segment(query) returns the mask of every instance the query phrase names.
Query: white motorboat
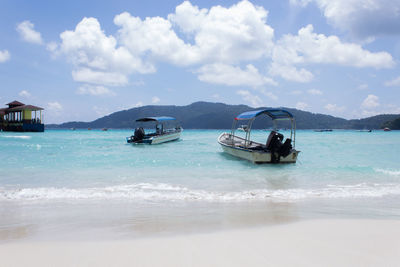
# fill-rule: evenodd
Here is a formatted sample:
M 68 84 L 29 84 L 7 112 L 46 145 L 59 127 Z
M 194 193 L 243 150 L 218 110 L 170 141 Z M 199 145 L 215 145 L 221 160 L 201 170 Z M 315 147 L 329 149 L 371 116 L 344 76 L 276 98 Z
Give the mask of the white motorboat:
M 222 133 L 218 138 L 218 142 L 226 153 L 239 158 L 248 160 L 254 163 L 295 163 L 299 153 L 295 148 L 295 133 L 296 129 L 295 120 L 291 113 L 282 109 L 263 109 L 253 111 L 245 112 L 237 116 L 234 120 L 231 132 L 229 133 Z M 251 127 L 255 119 L 261 115 L 267 115 L 273 120 L 275 127 L 278 120 L 289 120 L 291 123 L 291 127 L 290 138 L 287 138 L 283 143 L 284 135 L 275 131 L 271 131 L 267 139 L 266 144 L 263 144 L 250 140 Z M 241 126 L 240 129 L 246 132 L 245 138 L 235 135 L 236 125 L 238 121 L 249 121 L 246 127 Z
M 175 118 L 171 117 L 162 116 L 160 117 L 148 117 L 137 119 L 136 122 L 143 123 L 149 122 L 155 126 L 155 130 L 150 130 L 146 129 L 147 134 L 142 126 L 135 129 L 134 135 L 126 138 L 128 143 L 137 144 L 158 144 L 178 140 L 183 130 L 181 126 L 177 122 Z

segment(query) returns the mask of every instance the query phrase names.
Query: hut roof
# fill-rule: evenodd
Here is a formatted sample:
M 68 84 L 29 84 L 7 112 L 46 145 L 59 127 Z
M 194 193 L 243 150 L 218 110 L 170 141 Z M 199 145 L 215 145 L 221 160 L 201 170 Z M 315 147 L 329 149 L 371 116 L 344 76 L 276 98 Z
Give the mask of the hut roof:
M 29 105 L 21 105 L 23 106 L 18 106 L 11 108 L 5 110 L 10 111 L 14 111 L 31 110 L 45 110 L 42 108 L 37 106 Z
M 6 105 L 13 106 L 20 106 L 25 105 L 25 104 L 15 100 L 15 101 L 9 103 Z

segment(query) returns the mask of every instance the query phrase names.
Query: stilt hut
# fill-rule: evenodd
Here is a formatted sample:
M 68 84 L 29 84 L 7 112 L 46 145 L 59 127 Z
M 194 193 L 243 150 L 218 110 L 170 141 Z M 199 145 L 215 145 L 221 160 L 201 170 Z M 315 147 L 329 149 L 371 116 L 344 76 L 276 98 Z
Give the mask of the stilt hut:
M 7 104 L 9 108 L 0 109 L 0 124 L 1 130 L 5 131 L 26 132 L 44 132 L 43 116 L 42 112 L 43 108 L 31 105 L 27 105 L 18 101 L 14 101 Z

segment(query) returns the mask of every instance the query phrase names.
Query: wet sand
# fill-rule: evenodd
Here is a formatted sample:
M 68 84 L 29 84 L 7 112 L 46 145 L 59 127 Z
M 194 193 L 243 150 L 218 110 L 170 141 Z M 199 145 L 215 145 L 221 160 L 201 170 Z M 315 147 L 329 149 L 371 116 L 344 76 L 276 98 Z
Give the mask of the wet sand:
M 400 220 L 325 219 L 323 220 L 308 220 L 291 223 L 208 233 L 184 234 L 174 236 L 138 238 L 129 240 L 68 241 L 35 241 L 29 240 L 0 242 L 0 257 L 2 266 L 178 266 L 398 266 L 400 251 Z

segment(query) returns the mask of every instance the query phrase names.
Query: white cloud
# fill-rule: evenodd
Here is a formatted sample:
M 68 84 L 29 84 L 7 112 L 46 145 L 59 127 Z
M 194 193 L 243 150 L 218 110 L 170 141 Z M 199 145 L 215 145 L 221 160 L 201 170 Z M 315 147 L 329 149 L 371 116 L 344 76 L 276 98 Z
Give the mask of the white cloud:
M 302 110 L 306 110 L 309 106 L 307 103 L 303 102 L 297 102 L 295 108 L 296 106 L 296 109 Z
M 254 107 L 262 106 L 263 102 L 259 96 L 251 94 L 249 91 L 245 90 L 240 90 L 236 93 L 241 96 L 242 96 L 243 99 L 248 102 Z
M 379 108 L 375 107 L 377 108 L 365 109 L 361 110 L 361 114 L 366 117 L 373 116 L 381 114 L 400 114 L 400 106 L 392 104 L 379 104 Z
M 276 62 L 272 62 L 268 73 L 274 76 L 280 76 L 284 79 L 291 81 L 304 83 L 309 82 L 313 79 L 314 75 L 306 69 L 302 68 L 299 70 L 295 67 L 290 65 L 280 64 Z
M 360 84 L 358 87 L 359 90 L 364 90 L 368 89 L 368 84 L 367 84 L 363 83 L 365 84 Z
M 392 80 L 388 81 L 387 81 L 384 83 L 386 87 L 387 86 L 400 86 L 400 76 Z
M 9 54 L 8 50 L 3 50 L 1 51 L 0 52 L 0 63 L 2 63 L 8 61 L 10 58 L 10 52 Z
M 151 103 L 152 102 L 154 104 L 156 104 L 160 102 L 160 98 L 156 96 L 152 97 Z
M 129 52 L 137 57 L 145 57 L 146 53 L 150 53 L 151 57 L 155 57 L 155 59 L 161 60 L 178 65 L 187 65 L 199 61 L 200 54 L 197 49 L 186 43 L 176 35 L 172 28 L 171 22 L 161 17 L 148 17 L 144 20 L 142 20 L 138 17 L 132 17 L 129 13 L 125 12 L 115 17 L 114 22 L 116 25 L 121 27 L 118 33 L 118 37 L 121 43 Z
M 58 112 L 62 110 L 63 110 L 63 108 L 61 104 L 59 102 L 55 101 L 53 102 L 49 102 L 47 106 L 47 109 L 51 111 Z
M 290 4 L 295 5 L 296 5 L 304 7 L 306 6 L 314 0 L 289 0 Z
M 385 108 L 385 111 L 382 113 L 389 114 L 400 114 L 400 106 L 399 106 L 392 104 L 387 104 Z
M 345 108 L 344 106 L 339 106 L 335 104 L 328 104 L 324 106 L 325 109 L 332 112 L 342 112 L 346 109 Z
M 49 42 L 46 46 L 46 48 L 48 51 L 56 53 L 58 48 L 59 48 L 57 43 L 55 42 Z
M 364 117 L 368 117 L 375 116 L 381 114 L 381 112 L 374 110 L 362 110 L 362 113 L 361 113 Z
M 164 62 L 182 67 L 190 67 L 197 76 L 200 81 L 231 86 L 259 87 L 278 84 L 270 76 L 279 76 L 284 79 L 296 82 L 310 82 L 315 76 L 306 66 L 313 64 L 333 64 L 357 67 L 389 68 L 395 64 L 391 55 L 385 52 L 371 52 L 356 44 L 343 42 L 336 36 L 327 36 L 315 33 L 312 24 L 300 29 L 297 35 L 287 34 L 274 44 L 274 30 L 267 24 L 268 10 L 244 0 L 228 7 L 216 5 L 208 9 L 202 9 L 186 1 L 176 7 L 175 12 L 165 18 L 155 17 L 139 18 L 125 12 L 115 16 L 114 23 L 118 28 L 117 34 L 107 36 L 96 18 L 85 18 L 76 25 L 75 29 L 60 34 L 61 44 L 50 43 L 47 48 L 55 55 L 63 54 L 73 65 L 72 77 L 74 81 L 105 86 L 125 86 L 129 84 L 129 76 L 135 73 L 144 74 L 155 72 L 158 62 Z M 268 75 L 259 71 L 255 66 L 261 62 L 272 60 L 268 67 Z M 292 0 L 293 3 L 306 3 L 301 0 Z
M 35 31 L 34 26 L 34 24 L 27 20 L 17 24 L 17 28 L 16 28 L 22 39 L 28 42 L 36 44 L 43 44 L 43 40 L 42 40 L 40 32 Z
M 278 96 L 277 96 L 271 92 L 266 91 L 265 89 L 261 89 L 261 91 L 260 89 L 261 93 L 271 99 L 276 101 L 277 99 L 278 101 Z
M 297 35 L 288 34 L 283 36 L 277 43 L 274 49 L 272 57 L 272 63 L 269 71 L 271 75 L 278 75 L 285 79 L 300 82 L 308 82 L 314 77 L 308 70 L 302 69 L 298 70 L 294 65 L 305 64 L 332 64 L 357 67 L 391 68 L 395 64 L 391 55 L 386 52 L 378 52 L 374 53 L 364 49 L 360 45 L 351 43 L 344 43 L 336 36 L 326 36 L 322 34 L 313 33 L 313 25 L 309 25 L 300 29 Z
M 116 86 L 120 86 L 127 85 L 128 83 L 128 78 L 126 75 L 116 72 L 99 71 L 93 70 L 89 68 L 82 68 L 75 70 L 72 72 L 72 76 L 74 80 L 79 82 L 97 84 L 101 85 Z
M 137 102 L 134 106 L 135 107 L 139 107 L 143 106 L 143 103 L 141 101 Z
M 103 107 L 93 106 L 93 108 L 92 108 L 95 113 L 99 116 L 102 117 L 107 115 L 111 113 L 110 112 L 108 108 Z
M 27 91 L 25 90 L 21 90 L 23 91 L 19 92 L 19 96 L 27 98 L 28 98 L 32 95 Z
M 77 91 L 77 94 L 84 95 L 103 96 L 115 96 L 115 93 L 107 88 L 108 87 L 100 86 L 95 86 L 87 84 L 84 85 L 79 87 Z
M 347 31 L 351 34 L 356 37 L 366 38 L 381 35 L 391 35 L 400 33 L 400 0 L 289 0 L 293 4 L 297 4 L 304 6 L 311 2 L 315 2 L 329 22 L 342 30 Z
M 147 73 L 156 71 L 152 65 L 144 63 L 141 58 L 129 52 L 127 48 L 123 47 L 117 47 L 117 40 L 112 36 L 106 36 L 99 23 L 96 18 L 84 18 L 76 27 L 74 31 L 64 31 L 60 36 L 62 41 L 56 53 L 63 53 L 67 58 L 76 67 L 72 74 L 74 80 L 80 82 L 91 83 L 112 86 L 116 86 L 127 85 L 128 81 L 128 75 L 135 72 L 140 73 Z
M 372 109 L 378 107 L 380 105 L 379 101 L 379 97 L 378 97 L 374 95 L 370 94 L 364 100 L 361 105 L 362 108 L 368 109 Z
M 217 99 L 220 99 L 220 95 L 218 94 L 214 94 L 210 97 Z
M 315 89 L 309 89 L 311 90 L 307 90 L 307 93 L 311 95 L 322 95 L 323 94 L 322 91 Z
M 222 64 L 211 64 L 209 65 L 204 65 L 197 71 L 199 80 L 205 82 L 217 84 L 222 84 L 232 86 L 249 86 L 256 87 L 268 84 L 271 85 L 276 85 L 276 82 L 271 79 L 260 74 L 257 68 L 250 64 L 246 66 L 245 70 L 243 70 L 239 67 L 235 67 L 230 65 Z
M 196 6 L 193 6 L 189 1 L 185 1 L 180 5 L 176 7 L 175 14 L 169 14 L 168 19 L 178 26 L 180 30 L 188 35 L 193 37 L 194 47 L 199 55 L 199 61 L 203 63 L 213 63 L 236 64 L 242 61 L 256 60 L 270 53 L 273 46 L 273 42 L 274 30 L 266 23 L 268 12 L 263 7 L 257 6 L 248 1 L 242 1 L 228 8 L 217 5 L 209 9 L 200 9 Z
M 128 81 L 128 76 L 133 73 L 151 73 L 156 71 L 155 63 L 162 61 L 181 66 L 203 65 L 199 72 L 200 80 L 224 83 L 217 77 L 211 77 L 204 71 L 219 64 L 225 66 L 224 70 L 238 72 L 240 68 L 234 66 L 253 60 L 258 60 L 264 57 L 270 56 L 273 46 L 274 30 L 266 23 L 268 12 L 262 7 L 254 5 L 245 0 L 229 7 L 214 6 L 209 9 L 201 9 L 186 1 L 176 7 L 175 13 L 171 14 L 166 18 L 156 17 L 149 17 L 142 19 L 125 12 L 115 16 L 114 23 L 120 28 L 115 36 L 106 36 L 96 18 L 85 18 L 77 24 L 75 30 L 63 32 L 60 36 L 62 41 L 59 46 L 53 43 L 48 45 L 48 49 L 55 54 L 64 54 L 75 67 L 73 77 L 76 81 L 100 84 L 107 85 L 127 85 L 119 80 Z M 252 65 L 247 65 L 241 76 L 251 76 L 250 86 L 259 86 L 259 84 L 276 84 L 272 79 L 259 74 L 257 69 Z M 111 73 L 113 77 L 118 77 L 118 82 L 106 83 L 102 80 L 82 78 L 82 70 L 87 74 L 100 73 L 96 77 Z M 175 29 L 186 35 L 187 43 L 179 37 Z M 242 84 L 236 81 L 232 84 Z

